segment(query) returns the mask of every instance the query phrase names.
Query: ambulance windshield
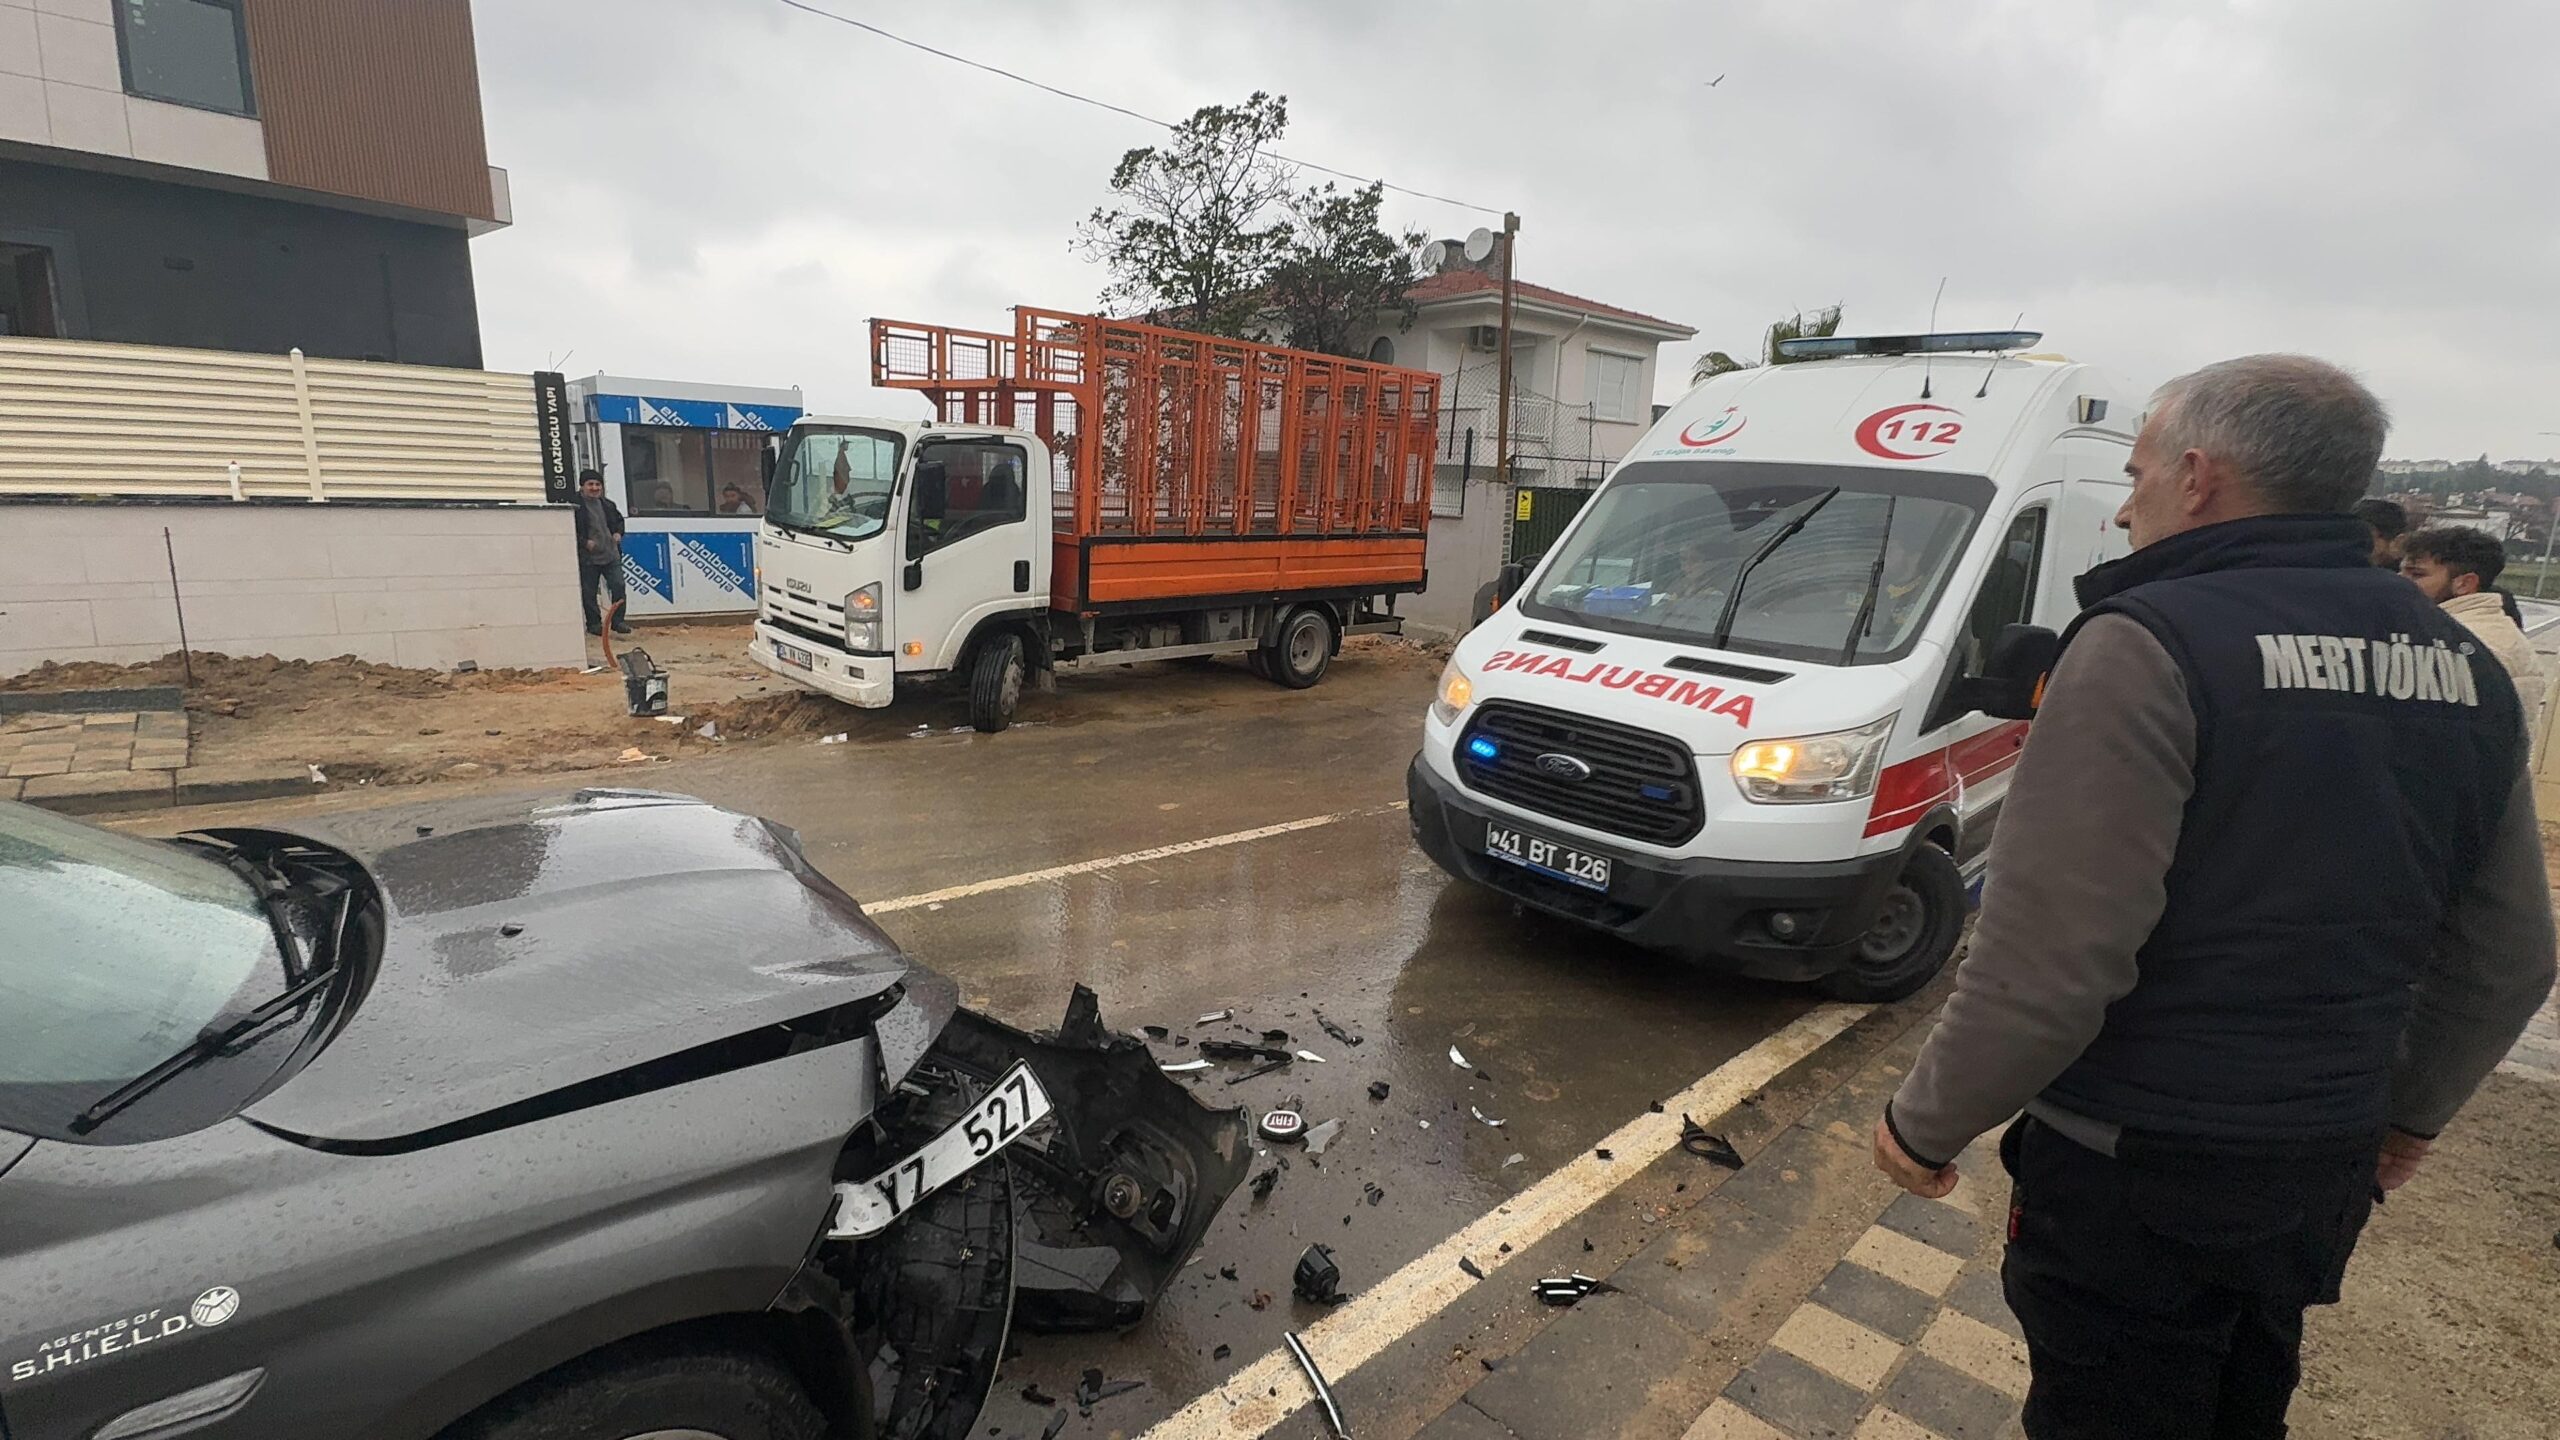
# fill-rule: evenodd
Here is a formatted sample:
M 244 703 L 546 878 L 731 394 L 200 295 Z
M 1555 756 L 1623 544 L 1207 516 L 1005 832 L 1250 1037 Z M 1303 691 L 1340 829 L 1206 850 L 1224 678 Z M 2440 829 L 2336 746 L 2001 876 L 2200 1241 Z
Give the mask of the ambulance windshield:
M 1987 479 L 1844 467 L 1671 461 L 1627 467 L 1593 499 L 1521 605 L 1531 617 L 1732 650 L 1829 663 L 1866 663 L 1899 657 L 1916 639 L 1992 491 Z

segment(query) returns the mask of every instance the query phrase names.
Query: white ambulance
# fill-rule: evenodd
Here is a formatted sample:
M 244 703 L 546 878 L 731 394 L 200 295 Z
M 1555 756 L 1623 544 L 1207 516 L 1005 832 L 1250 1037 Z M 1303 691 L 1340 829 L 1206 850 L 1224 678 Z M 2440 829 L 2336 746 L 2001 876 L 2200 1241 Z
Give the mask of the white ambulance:
M 1841 999 L 1893 999 L 1924 986 L 1956 946 L 2057 633 L 2077 612 L 2073 578 L 2128 548 L 2116 524 L 2140 400 L 2089 366 L 2025 351 L 2039 335 L 2003 333 L 1789 341 L 1795 362 L 1717 376 L 1692 390 L 1636 444 L 1544 558 L 1504 576 L 1505 601 L 1457 645 L 1427 716 L 1408 785 L 1416 841 L 1449 873 L 1640 945 L 1753 977 L 1813 982 Z

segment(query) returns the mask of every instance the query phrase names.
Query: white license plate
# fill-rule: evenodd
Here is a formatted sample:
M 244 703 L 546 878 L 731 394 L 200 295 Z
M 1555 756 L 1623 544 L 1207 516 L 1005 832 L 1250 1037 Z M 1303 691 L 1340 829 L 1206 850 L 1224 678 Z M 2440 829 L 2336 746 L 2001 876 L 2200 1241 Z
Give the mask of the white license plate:
M 1484 853 L 1582 888 L 1604 893 L 1609 889 L 1612 863 L 1608 857 L 1592 855 L 1519 830 L 1491 823 L 1486 830 Z
M 1019 1063 L 997 1080 L 971 1109 L 946 1130 L 868 1181 L 835 1187 L 841 1202 L 829 1235 L 838 1238 L 863 1238 L 879 1233 L 916 1204 L 1002 1150 L 1051 1113 L 1053 1104 L 1027 1063 Z
M 776 641 L 772 647 L 776 658 L 783 663 L 804 669 L 814 669 L 814 655 L 804 648 Z

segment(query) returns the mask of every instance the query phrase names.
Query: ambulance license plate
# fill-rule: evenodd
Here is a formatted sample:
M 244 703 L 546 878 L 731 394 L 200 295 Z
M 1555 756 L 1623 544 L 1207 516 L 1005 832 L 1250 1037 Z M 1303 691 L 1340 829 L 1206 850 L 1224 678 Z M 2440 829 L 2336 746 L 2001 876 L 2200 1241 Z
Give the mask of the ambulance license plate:
M 1604 893 L 1610 888 L 1611 859 L 1590 854 L 1499 824 L 1487 825 L 1484 853 L 1578 887 Z
M 786 664 L 805 669 L 814 669 L 814 656 L 810 651 L 787 643 L 775 642 L 772 647 L 776 658 Z

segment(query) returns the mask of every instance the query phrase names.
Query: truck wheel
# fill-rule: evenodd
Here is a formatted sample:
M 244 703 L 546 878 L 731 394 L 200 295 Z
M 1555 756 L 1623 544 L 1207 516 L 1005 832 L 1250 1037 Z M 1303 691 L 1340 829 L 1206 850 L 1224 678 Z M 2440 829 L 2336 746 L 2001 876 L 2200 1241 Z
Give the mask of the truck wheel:
M 1874 1004 L 1901 999 L 1921 989 L 1938 974 L 1960 939 L 1967 907 L 1963 879 L 1952 857 L 1936 845 L 1923 842 L 1915 847 L 1868 932 L 1862 936 L 1846 967 L 1816 982 L 1822 993 L 1837 1000 Z
M 1024 681 L 1023 645 L 1019 635 L 1008 633 L 992 637 L 979 648 L 972 665 L 969 698 L 970 721 L 975 729 L 985 733 L 999 733 L 1008 727 L 1015 715 Z
M 1265 663 L 1271 679 L 1291 689 L 1308 689 L 1319 682 L 1329 668 L 1334 646 L 1333 624 L 1321 609 L 1306 606 L 1294 612 L 1284 623 Z
M 438 1440 L 628 1440 L 670 1434 L 732 1440 L 824 1440 L 828 1424 L 791 1373 L 771 1357 L 747 1348 L 643 1342 L 603 1350 L 565 1365 L 448 1428 Z

